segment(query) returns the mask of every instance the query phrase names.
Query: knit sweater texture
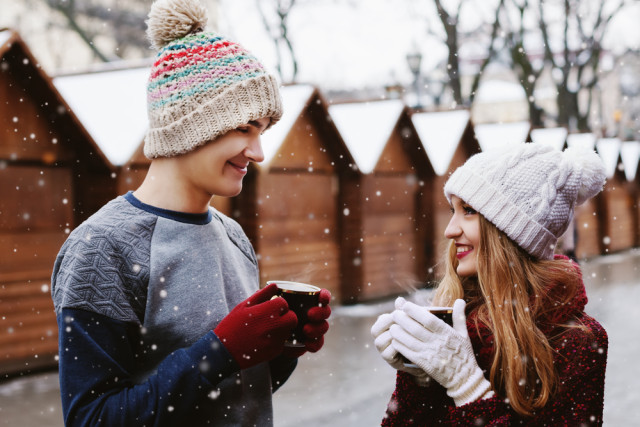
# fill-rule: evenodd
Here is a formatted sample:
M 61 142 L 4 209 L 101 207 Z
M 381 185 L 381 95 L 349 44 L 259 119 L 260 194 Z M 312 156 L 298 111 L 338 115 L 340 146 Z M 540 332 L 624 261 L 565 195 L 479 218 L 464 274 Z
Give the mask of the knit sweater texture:
M 565 330 L 560 337 L 552 340 L 555 367 L 558 377 L 558 391 L 543 408 L 536 410 L 531 417 L 520 416 L 510 406 L 505 396 L 496 395 L 490 399 L 479 400 L 457 407 L 446 394 L 446 390 L 435 381 L 431 381 L 425 386 L 418 385 L 410 374 L 398 370 L 395 392 L 394 390 L 381 426 L 427 426 L 438 425 L 461 426 L 601 426 L 604 402 L 604 388 L 608 343 L 606 331 L 596 320 L 584 313 L 587 298 L 583 284 L 572 303 L 553 312 L 553 318 L 544 319 L 540 328 L 547 334 L 549 324 L 561 324 L 576 318 L 588 329 L 570 328 Z M 473 317 L 469 316 L 467 326 L 477 360 L 487 379 L 493 356 L 493 340 L 488 328 L 476 328 Z M 550 292 L 554 292 L 554 287 L 550 286 Z

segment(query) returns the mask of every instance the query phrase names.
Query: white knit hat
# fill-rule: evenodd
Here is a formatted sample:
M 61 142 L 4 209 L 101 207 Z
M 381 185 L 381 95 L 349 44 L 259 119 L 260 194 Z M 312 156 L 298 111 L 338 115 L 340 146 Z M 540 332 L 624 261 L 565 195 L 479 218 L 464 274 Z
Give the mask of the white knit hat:
M 552 259 L 557 239 L 566 231 L 573 216 L 575 206 L 581 204 L 601 191 L 606 179 L 604 166 L 599 156 L 594 151 L 578 148 L 568 148 L 563 153 L 551 147 L 532 143 L 520 143 L 508 148 L 484 152 L 474 155 L 451 175 L 444 188 L 445 195 L 450 203 L 452 194 L 457 196 L 488 220 L 531 255 L 539 259 Z

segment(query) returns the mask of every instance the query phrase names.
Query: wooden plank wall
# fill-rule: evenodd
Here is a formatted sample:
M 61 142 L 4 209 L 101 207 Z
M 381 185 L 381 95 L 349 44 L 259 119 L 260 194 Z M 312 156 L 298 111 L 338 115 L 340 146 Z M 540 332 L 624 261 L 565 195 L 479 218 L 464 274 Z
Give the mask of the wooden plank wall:
M 431 179 L 418 181 L 418 190 L 415 196 L 416 200 L 415 204 L 417 212 L 416 215 L 415 228 L 416 248 L 418 261 L 417 270 L 417 277 L 420 282 L 427 284 L 432 284 L 435 278 L 435 266 L 439 259 L 441 254 L 437 252 L 434 246 L 434 242 L 439 231 L 436 227 L 436 217 L 437 211 L 435 207 L 435 174 Z
M 628 183 L 627 187 L 632 201 L 632 214 L 634 226 L 634 247 L 640 246 L 640 189 L 638 183 L 640 181 L 640 177 L 636 177 L 636 182 Z
M 0 83 L 0 201 L 0 333 L 0 373 L 27 372 L 38 367 L 55 367 L 57 350 L 57 326 L 50 293 L 50 277 L 57 252 L 71 230 L 106 200 L 114 188 L 110 174 L 110 168 L 68 109 L 53 87 L 50 78 L 43 72 L 19 37 L 13 36 L 11 45 L 1 52 Z
M 404 176 L 382 175 L 368 175 L 363 178 L 362 193 L 362 251 L 361 262 L 363 266 L 363 274 L 358 300 L 369 300 L 393 294 L 398 294 L 413 290 L 422 285 L 417 278 L 417 257 L 414 221 L 416 213 L 415 198 L 417 182 Z
M 29 369 L 44 365 L 54 365 L 57 352 L 57 326 L 50 293 L 50 278 L 55 257 L 73 225 L 73 195 L 68 193 L 72 185 L 72 174 L 70 169 L 28 165 L 11 165 L 0 169 L 0 287 L 0 305 L 2 309 L 2 326 L 0 330 L 0 345 L 1 350 L 0 371 L 7 372 Z
M 589 200 L 580 206 L 576 207 L 575 214 L 575 224 L 577 233 L 576 248 L 576 255 L 579 259 L 588 258 L 602 254 L 603 250 L 601 223 L 598 218 L 603 214 L 603 209 L 599 206 L 605 204 L 601 202 L 601 196 L 597 196 Z
M 258 219 L 259 223 L 257 241 L 260 267 L 261 283 L 275 279 L 305 282 L 329 289 L 336 298 L 340 297 L 339 287 L 340 279 L 339 254 L 336 218 L 337 202 L 337 178 L 334 174 L 318 173 L 285 173 L 271 172 L 260 177 L 258 191 L 260 195 Z
M 632 196 L 624 182 L 618 179 L 611 179 L 605 186 L 603 193 L 604 202 L 606 203 L 606 218 L 604 218 L 605 225 L 602 235 L 605 252 L 615 252 L 633 247 L 635 238 L 634 234 L 633 203 Z

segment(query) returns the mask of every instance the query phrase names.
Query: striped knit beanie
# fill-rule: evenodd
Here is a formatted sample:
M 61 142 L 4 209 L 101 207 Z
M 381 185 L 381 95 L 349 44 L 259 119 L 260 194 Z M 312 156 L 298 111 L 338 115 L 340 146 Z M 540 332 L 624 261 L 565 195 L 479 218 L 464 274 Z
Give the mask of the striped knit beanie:
M 582 148 L 574 147 L 561 152 L 551 147 L 533 143 L 520 143 L 506 149 L 498 149 L 477 154 L 470 158 L 451 175 L 444 188 L 445 195 L 450 203 L 452 194 L 458 197 L 482 215 L 528 253 L 538 259 L 552 259 L 557 239 L 567 230 L 574 213 L 574 208 L 597 194 L 602 190 L 606 177 L 602 160 L 594 151 Z
M 189 152 L 250 121 L 266 117 L 271 118 L 270 127 L 282 117 L 282 103 L 276 79 L 266 71 L 263 65 L 242 46 L 218 34 L 204 31 L 207 20 L 206 9 L 196 0 L 158 0 L 152 5 L 147 22 L 147 34 L 153 47 L 159 51 L 152 68 L 147 88 L 149 127 L 145 140 L 144 153 L 148 158 L 169 157 Z

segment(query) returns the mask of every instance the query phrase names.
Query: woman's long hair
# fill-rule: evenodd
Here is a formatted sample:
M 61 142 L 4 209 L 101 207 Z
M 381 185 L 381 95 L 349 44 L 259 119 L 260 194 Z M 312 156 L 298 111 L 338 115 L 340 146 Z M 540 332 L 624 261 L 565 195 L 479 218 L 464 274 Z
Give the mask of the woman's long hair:
M 477 311 L 476 321 L 486 325 L 493 334 L 495 350 L 490 375 L 491 386 L 499 395 L 507 397 L 512 408 L 521 415 L 529 415 L 538 408 L 543 408 L 553 396 L 557 386 L 557 377 L 554 366 L 553 349 L 548 337 L 540 329 L 540 320 L 552 318 L 549 313 L 568 303 L 573 299 L 581 284 L 580 273 L 567 260 L 535 260 L 480 214 L 480 239 L 477 254 L 477 277 L 460 278 L 456 273 L 457 261 L 455 244 L 451 243 L 447 254 L 445 275 L 435 292 L 434 305 L 451 305 L 455 299 L 464 298 L 467 302 L 467 313 Z M 552 298 L 547 292 L 550 284 L 560 284 L 561 292 L 554 292 Z M 575 326 L 569 324 L 552 326 Z

